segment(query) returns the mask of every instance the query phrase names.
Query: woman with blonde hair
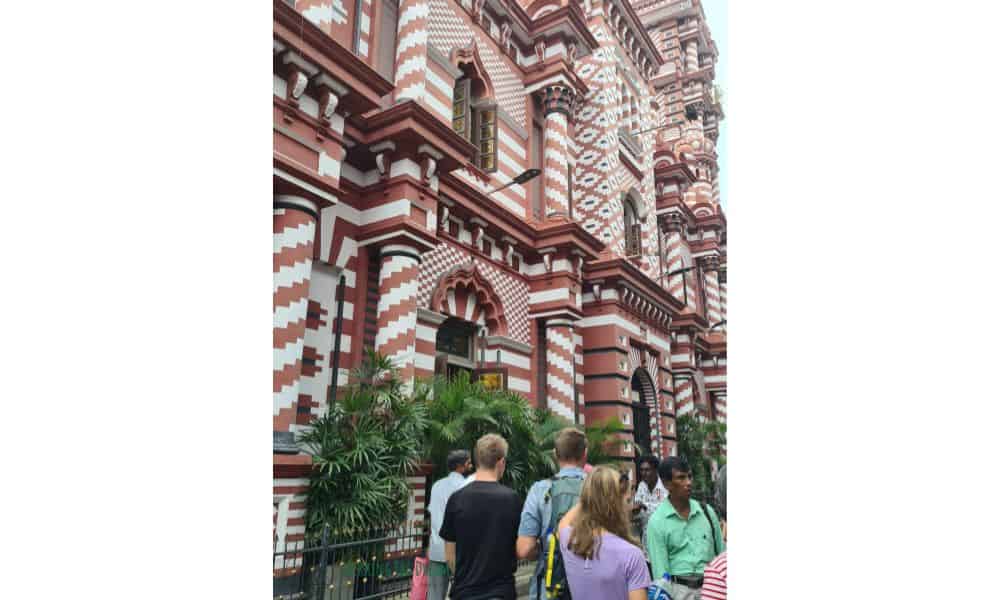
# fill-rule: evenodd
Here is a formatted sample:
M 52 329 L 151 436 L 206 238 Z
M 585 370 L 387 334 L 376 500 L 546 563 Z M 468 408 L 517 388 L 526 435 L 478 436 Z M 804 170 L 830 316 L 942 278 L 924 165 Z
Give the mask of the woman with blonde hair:
M 631 533 L 629 515 L 622 489 L 619 470 L 599 465 L 585 478 L 578 505 L 559 522 L 560 548 L 572 597 L 576 600 L 646 600 L 647 588 L 651 583 L 648 569 L 638 541 Z

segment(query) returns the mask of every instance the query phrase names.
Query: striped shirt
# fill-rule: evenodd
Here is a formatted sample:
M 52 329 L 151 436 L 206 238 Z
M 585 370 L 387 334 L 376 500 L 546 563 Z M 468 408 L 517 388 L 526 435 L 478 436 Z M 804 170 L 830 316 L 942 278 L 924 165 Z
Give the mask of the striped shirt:
M 719 555 L 706 566 L 704 572 L 704 581 L 701 591 L 701 596 L 702 600 L 725 600 L 727 596 L 727 552 L 724 552 Z

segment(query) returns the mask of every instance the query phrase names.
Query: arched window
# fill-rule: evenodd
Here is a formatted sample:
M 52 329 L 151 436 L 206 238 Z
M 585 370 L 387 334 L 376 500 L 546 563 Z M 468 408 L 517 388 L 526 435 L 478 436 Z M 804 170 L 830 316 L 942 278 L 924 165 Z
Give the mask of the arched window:
M 476 154 L 473 162 L 484 171 L 491 172 L 497 169 L 497 113 L 495 101 L 485 96 L 486 85 L 478 78 L 465 74 L 456 81 L 453 99 L 453 129 L 476 146 Z
M 641 255 L 641 247 L 640 243 L 641 233 L 641 226 L 635 204 L 631 196 L 626 196 L 623 201 L 624 207 L 625 254 L 629 257 Z

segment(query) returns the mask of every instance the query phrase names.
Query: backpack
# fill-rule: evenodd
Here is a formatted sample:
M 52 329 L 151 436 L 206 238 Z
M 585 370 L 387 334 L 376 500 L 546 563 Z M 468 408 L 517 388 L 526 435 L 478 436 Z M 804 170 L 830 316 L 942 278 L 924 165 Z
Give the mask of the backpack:
M 545 497 L 545 502 L 550 502 L 549 529 L 543 543 L 545 566 L 543 571 L 544 577 L 544 586 L 539 585 L 540 589 L 544 588 L 546 596 L 549 600 L 570 600 L 571 597 L 558 538 L 558 523 L 576 503 L 582 490 L 583 479 L 566 477 L 559 478 L 553 477 L 553 482 Z

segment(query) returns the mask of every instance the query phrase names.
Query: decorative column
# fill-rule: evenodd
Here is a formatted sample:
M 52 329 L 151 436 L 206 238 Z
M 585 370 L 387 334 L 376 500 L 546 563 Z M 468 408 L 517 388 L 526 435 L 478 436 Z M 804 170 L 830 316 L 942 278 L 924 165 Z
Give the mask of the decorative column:
M 707 305 L 705 308 L 705 314 L 710 326 L 714 325 L 722 321 L 721 302 L 718 274 L 719 266 L 719 260 L 718 256 L 705 256 L 701 261 L 702 268 L 704 275 L 705 294 Z
M 570 87 L 555 85 L 545 88 L 543 102 L 545 118 L 543 183 L 546 219 L 558 216 L 573 218 L 569 213 L 569 178 L 568 147 L 569 123 L 574 92 Z
M 698 60 L 698 48 L 697 41 L 691 41 L 686 44 L 685 48 L 686 62 L 685 69 L 687 73 L 691 73 L 699 69 Z
M 427 55 L 429 0 L 399 0 L 399 10 L 397 36 L 397 46 L 395 62 L 395 99 L 407 98 L 422 101 L 426 92 Z
M 684 263 L 683 258 L 683 233 L 684 225 L 681 215 L 677 213 L 670 213 L 665 216 L 664 232 L 666 239 L 666 273 L 673 273 L 683 268 L 692 266 Z M 668 292 L 676 298 L 683 301 L 685 297 L 685 283 L 689 272 L 673 274 L 668 277 L 667 286 Z M 693 310 L 696 305 L 693 286 L 687 283 L 687 307 Z
M 406 388 L 411 388 L 415 372 L 414 362 L 416 342 L 417 298 L 420 257 L 419 251 L 411 246 L 403 244 L 390 244 L 382 247 L 380 254 L 381 265 L 379 275 L 377 315 L 377 331 L 375 339 L 375 350 L 392 359 Z
M 725 268 L 721 268 L 718 272 L 719 280 L 719 289 L 720 301 L 721 319 L 726 321 L 727 317 L 727 271 Z M 721 325 L 720 330 L 724 332 L 726 331 L 726 325 Z
M 317 205 L 302 197 L 282 195 L 274 198 L 273 209 L 273 411 L 275 432 L 289 432 L 295 420 L 301 375 L 314 239 L 317 219 Z
M 545 323 L 546 331 L 546 392 L 548 408 L 552 412 L 570 420 L 574 422 L 574 386 L 573 382 L 575 373 L 574 366 L 575 358 L 572 324 L 568 319 L 552 319 Z

